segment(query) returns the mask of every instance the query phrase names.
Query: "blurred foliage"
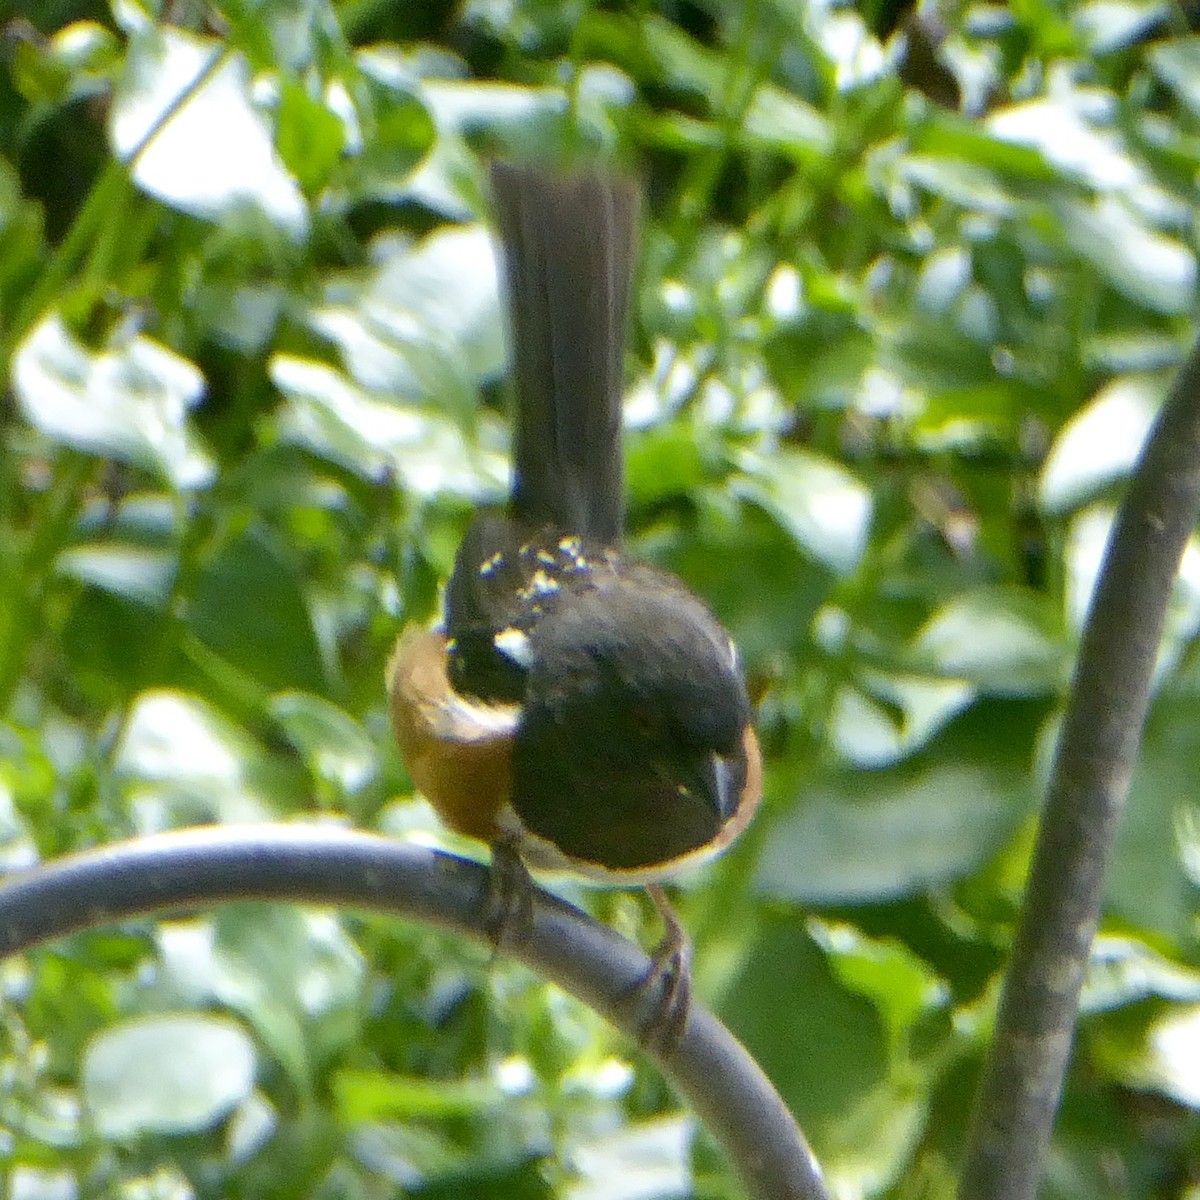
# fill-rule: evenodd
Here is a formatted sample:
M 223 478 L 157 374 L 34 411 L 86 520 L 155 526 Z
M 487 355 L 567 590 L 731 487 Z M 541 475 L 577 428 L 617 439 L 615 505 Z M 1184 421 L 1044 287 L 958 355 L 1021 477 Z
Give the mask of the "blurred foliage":
M 0 80 L 0 854 L 7 869 L 119 837 L 201 821 L 321 816 L 458 848 L 414 797 L 387 731 L 382 668 L 404 622 L 429 619 L 469 511 L 504 494 L 506 350 L 486 218 L 486 158 L 493 154 L 612 157 L 646 177 L 647 216 L 629 369 L 631 541 L 705 594 L 740 640 L 753 680 L 769 767 L 765 811 L 727 859 L 680 885 L 679 907 L 696 940 L 698 990 L 748 1043 L 806 1125 L 839 1196 L 947 1197 L 1080 627 L 1121 483 L 1194 330 L 1200 153 L 1200 48 L 1192 7 L 1149 0 L 947 5 L 943 11 L 786 0 L 666 0 L 641 5 L 537 0 L 38 1 L 4 25 Z M 4 965 L 0 978 L 0 1189 L 25 1200 L 44 1197 L 627 1197 L 737 1194 L 723 1161 L 635 1051 L 554 989 L 443 935 L 369 918 L 237 906 L 190 919 L 96 931 Z M 1200 545 L 1180 573 L 1146 746 L 1121 836 L 1046 1197 L 1185 1197 L 1200 1191 Z M 636 896 L 570 892 L 630 934 L 655 937 Z

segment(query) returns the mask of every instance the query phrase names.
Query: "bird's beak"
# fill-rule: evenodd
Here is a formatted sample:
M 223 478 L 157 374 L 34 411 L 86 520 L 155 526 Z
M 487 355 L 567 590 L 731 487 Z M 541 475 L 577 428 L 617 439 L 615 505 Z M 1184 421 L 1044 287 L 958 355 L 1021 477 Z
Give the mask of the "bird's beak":
M 688 789 L 711 808 L 723 825 L 738 809 L 746 779 L 746 763 L 740 755 L 709 754 L 700 761 Z
M 733 816 L 741 804 L 746 778 L 746 762 L 741 756 L 718 756 L 713 758 L 713 772 L 716 783 L 716 792 L 718 799 L 718 807 L 723 819 L 727 820 Z

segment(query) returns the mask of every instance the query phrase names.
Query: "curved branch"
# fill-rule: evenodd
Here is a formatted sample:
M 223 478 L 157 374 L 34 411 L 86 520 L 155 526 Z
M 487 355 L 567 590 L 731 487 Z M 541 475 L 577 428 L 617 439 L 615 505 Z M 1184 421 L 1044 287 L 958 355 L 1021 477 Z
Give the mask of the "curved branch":
M 0 887 L 0 955 L 11 954 L 55 937 L 129 917 L 236 900 L 286 901 L 357 907 L 421 920 L 486 943 L 480 919 L 488 872 L 479 864 L 374 836 L 327 826 L 243 825 L 195 829 L 144 837 L 52 862 Z M 762 1200 L 828 1200 L 817 1164 L 787 1108 L 754 1061 L 717 1019 L 694 1003 L 679 1048 L 657 1061 L 676 1088 L 725 1149 L 752 1197 Z M 535 895 L 530 933 L 505 950 L 592 1007 L 632 1038 L 644 1027 L 653 998 L 643 996 L 638 986 L 651 964 L 638 947 L 569 905 L 539 890 Z
M 959 1194 L 960 1200 L 1033 1200 L 1050 1136 L 1072 1042 L 1079 994 L 1099 917 L 1106 869 L 1140 742 L 1164 619 L 1182 554 L 1200 511 L 1200 343 L 1192 351 L 1154 425 L 1116 521 L 1082 641 L 997 1022 L 976 1101 Z

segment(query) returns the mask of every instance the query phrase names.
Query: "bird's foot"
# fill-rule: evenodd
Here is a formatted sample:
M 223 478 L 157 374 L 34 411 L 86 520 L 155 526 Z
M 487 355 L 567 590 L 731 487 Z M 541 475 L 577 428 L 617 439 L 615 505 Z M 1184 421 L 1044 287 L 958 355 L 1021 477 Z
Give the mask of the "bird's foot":
M 643 1048 L 662 1056 L 668 1056 L 678 1049 L 686 1030 L 691 1004 L 691 944 L 663 889 L 658 884 L 649 884 L 647 890 L 664 925 L 664 935 L 651 955 L 652 963 L 650 969 L 637 986 L 634 999 L 644 1006 L 646 1013 L 641 1022 L 639 1040 Z
M 515 837 L 501 835 L 492 842 L 492 860 L 482 904 L 483 909 L 482 924 L 494 953 L 499 953 L 505 945 L 527 938 L 532 928 L 534 882 L 520 855 Z

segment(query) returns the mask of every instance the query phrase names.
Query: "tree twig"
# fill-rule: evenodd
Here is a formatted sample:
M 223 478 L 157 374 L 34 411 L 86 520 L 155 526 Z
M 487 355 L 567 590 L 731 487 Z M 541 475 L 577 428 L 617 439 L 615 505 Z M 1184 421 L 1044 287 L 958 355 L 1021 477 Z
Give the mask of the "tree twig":
M 121 919 L 237 900 L 283 901 L 357 907 L 417 919 L 487 942 L 481 920 L 488 875 L 480 865 L 418 847 L 329 826 L 236 825 L 195 829 L 146 837 L 58 860 L 8 882 L 0 891 L 0 955 L 11 954 L 56 937 Z M 693 1003 L 681 1042 L 668 1056 L 654 1054 L 666 1075 L 724 1148 L 754 1200 L 828 1200 L 815 1159 L 785 1105 L 751 1057 L 715 1017 Z M 654 999 L 643 995 L 638 986 L 650 967 L 650 959 L 638 947 L 564 902 L 537 890 L 529 934 L 504 949 L 590 1006 L 634 1039 L 644 1026 Z
M 1200 512 L 1200 343 L 1188 357 L 1154 425 L 1113 528 L 1080 649 L 995 1030 L 976 1099 L 959 1191 L 959 1200 L 1034 1200 L 1072 1043 L 1079 994 L 1099 916 L 1106 869 L 1141 738 L 1164 618 L 1183 551 Z

